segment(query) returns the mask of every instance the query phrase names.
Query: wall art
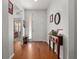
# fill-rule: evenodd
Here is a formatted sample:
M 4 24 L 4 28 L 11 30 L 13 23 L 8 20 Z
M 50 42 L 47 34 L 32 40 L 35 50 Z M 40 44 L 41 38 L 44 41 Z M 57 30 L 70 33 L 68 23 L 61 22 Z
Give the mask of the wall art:
M 13 5 L 11 1 L 9 0 L 8 1 L 8 12 L 11 14 L 13 14 Z
M 59 12 L 55 14 L 54 21 L 57 26 L 59 24 L 61 20 L 61 16 Z

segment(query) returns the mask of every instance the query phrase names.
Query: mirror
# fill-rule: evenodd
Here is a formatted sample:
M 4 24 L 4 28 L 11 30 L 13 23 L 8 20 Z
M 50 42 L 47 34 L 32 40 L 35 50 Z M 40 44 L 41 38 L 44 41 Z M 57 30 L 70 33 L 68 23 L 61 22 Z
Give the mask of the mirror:
M 61 16 L 60 13 L 56 13 L 55 16 L 54 21 L 57 26 L 59 24 L 61 20 Z

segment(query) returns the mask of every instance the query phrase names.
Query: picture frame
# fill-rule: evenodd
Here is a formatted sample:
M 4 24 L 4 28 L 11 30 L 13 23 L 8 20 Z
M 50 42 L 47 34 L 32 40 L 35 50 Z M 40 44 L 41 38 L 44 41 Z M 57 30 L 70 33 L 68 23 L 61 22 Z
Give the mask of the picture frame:
M 54 14 L 50 15 L 50 22 L 53 22 L 53 15 Z
M 59 12 L 58 12 L 55 14 L 54 21 L 57 26 L 59 24 L 61 20 L 61 16 Z
M 11 1 L 9 0 L 8 1 L 8 12 L 11 14 L 13 14 L 13 5 Z

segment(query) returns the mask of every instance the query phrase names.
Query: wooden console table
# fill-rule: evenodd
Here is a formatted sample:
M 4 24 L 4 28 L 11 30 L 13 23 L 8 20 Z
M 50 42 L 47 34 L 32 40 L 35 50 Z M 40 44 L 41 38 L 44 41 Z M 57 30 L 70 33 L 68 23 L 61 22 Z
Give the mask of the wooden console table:
M 63 36 L 54 36 L 50 35 L 49 38 L 49 48 L 51 44 L 51 40 L 53 43 L 53 52 L 56 53 L 54 52 L 55 48 L 55 43 L 57 46 L 57 51 L 58 57 L 56 58 L 60 59 L 60 46 L 63 45 Z

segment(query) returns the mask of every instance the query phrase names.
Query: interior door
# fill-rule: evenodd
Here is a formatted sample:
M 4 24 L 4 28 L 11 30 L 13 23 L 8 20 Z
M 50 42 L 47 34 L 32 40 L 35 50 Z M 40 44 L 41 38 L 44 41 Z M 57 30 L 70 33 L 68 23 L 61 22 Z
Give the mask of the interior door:
M 43 30 L 44 26 L 43 28 L 44 23 L 43 25 L 43 19 L 41 19 L 42 15 L 41 16 L 40 12 L 34 12 L 32 15 L 32 40 L 35 41 L 42 41 L 44 38 L 44 30 L 43 32 L 44 28 Z

